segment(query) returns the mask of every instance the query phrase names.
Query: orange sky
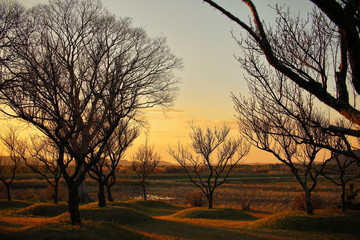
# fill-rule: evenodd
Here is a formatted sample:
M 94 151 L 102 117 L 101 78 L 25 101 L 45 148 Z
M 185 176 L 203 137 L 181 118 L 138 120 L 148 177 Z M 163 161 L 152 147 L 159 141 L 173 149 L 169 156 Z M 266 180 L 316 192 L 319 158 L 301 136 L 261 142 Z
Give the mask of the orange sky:
M 214 126 L 225 123 L 232 128 L 232 134 L 236 134 L 238 130 L 234 115 L 233 104 L 230 96 L 230 92 L 246 94 L 247 89 L 243 71 L 233 56 L 240 53 L 235 40 L 231 37 L 232 29 L 237 36 L 240 32 L 240 28 L 201 0 L 103 0 L 105 7 L 111 12 L 121 17 L 132 17 L 134 26 L 142 26 L 150 36 L 165 36 L 172 51 L 176 56 L 183 59 L 184 69 L 176 74 L 181 80 L 180 91 L 172 109 L 165 113 L 158 109 L 149 109 L 145 114 L 149 124 L 149 143 L 155 145 L 155 149 L 162 154 L 162 160 L 172 161 L 170 156 L 167 152 L 168 147 L 176 147 L 179 141 L 186 143 L 188 139 L 189 129 L 189 122 L 193 121 L 203 126 Z M 312 7 L 309 1 L 283 0 L 257 0 L 259 10 L 265 19 L 274 19 L 273 11 L 268 5 L 273 5 L 277 2 L 286 3 L 296 10 L 301 10 L 303 14 Z M 239 1 L 219 0 L 218 2 L 245 20 L 250 13 L 244 4 Z M 272 156 L 253 149 L 246 159 L 246 163 L 276 162 Z M 38 3 L 46 3 L 48 0 L 20 0 L 19 2 L 28 7 Z M 144 142 L 145 138 L 143 133 L 140 138 L 136 140 L 134 147 Z

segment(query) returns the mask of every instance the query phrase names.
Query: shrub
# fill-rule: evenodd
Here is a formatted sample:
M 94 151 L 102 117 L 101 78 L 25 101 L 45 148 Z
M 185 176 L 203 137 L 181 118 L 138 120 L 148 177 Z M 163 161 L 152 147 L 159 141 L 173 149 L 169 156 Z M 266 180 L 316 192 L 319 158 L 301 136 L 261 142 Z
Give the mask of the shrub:
M 291 203 L 293 210 L 304 211 L 305 211 L 305 195 L 303 192 L 295 197 Z M 313 194 L 311 195 L 311 199 L 312 205 L 314 210 L 322 208 L 324 204 L 323 205 L 323 200 L 318 196 L 320 195 Z
M 247 211 L 251 209 L 250 208 L 252 203 L 252 198 L 249 193 L 243 192 L 241 195 L 240 200 L 241 208 L 243 211 Z
M 202 192 L 198 191 L 193 191 L 187 194 L 185 199 L 186 203 L 193 207 L 202 207 L 204 204 L 203 196 Z

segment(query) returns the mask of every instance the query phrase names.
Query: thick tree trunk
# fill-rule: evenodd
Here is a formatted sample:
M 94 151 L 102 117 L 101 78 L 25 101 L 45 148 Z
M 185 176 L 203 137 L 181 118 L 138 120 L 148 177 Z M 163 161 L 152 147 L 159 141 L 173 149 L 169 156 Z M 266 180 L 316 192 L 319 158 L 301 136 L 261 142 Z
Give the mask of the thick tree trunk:
M 68 187 L 68 198 L 69 196 L 68 205 L 68 209 L 70 214 L 71 224 L 74 226 L 81 226 L 81 221 L 79 209 L 78 189 L 78 186 L 75 184 L 69 184 Z
M 313 214 L 313 206 L 311 200 L 311 192 L 307 190 L 305 192 L 305 208 L 306 214 L 310 214 L 309 215 Z
M 143 193 L 143 199 L 146 200 L 147 200 L 146 188 L 145 183 L 142 183 Z
M 111 188 L 111 186 L 106 186 L 107 190 L 108 200 L 109 202 L 113 202 L 114 201 L 113 198 Z
M 98 198 L 98 206 L 100 207 L 104 207 L 106 206 L 105 189 L 105 184 L 101 181 L 99 181 Z
M 10 184 L 5 184 L 7 192 L 7 199 L 8 201 L 12 201 L 11 196 L 10 188 Z

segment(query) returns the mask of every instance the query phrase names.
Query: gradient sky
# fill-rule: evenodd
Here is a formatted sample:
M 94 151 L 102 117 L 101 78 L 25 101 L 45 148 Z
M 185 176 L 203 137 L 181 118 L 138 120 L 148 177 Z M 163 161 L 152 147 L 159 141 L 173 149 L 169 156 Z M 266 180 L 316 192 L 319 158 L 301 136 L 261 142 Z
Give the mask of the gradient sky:
M 168 44 L 176 56 L 183 59 L 184 69 L 176 74 L 181 79 L 180 90 L 172 109 L 165 113 L 160 109 L 150 109 L 145 115 L 149 123 L 149 143 L 154 144 L 156 151 L 160 152 L 164 161 L 173 161 L 167 152 L 169 146 L 175 148 L 179 142 L 186 143 L 188 139 L 189 129 L 189 122 L 192 121 L 205 127 L 221 126 L 224 122 L 232 128 L 232 134 L 237 134 L 238 129 L 234 115 L 233 105 L 229 92 L 240 93 L 247 93 L 247 87 L 244 77 L 244 72 L 234 58 L 240 51 L 230 32 L 233 31 L 236 35 L 240 34 L 241 29 L 220 13 L 201 0 L 103 0 L 104 6 L 111 12 L 120 17 L 131 17 L 135 27 L 143 27 L 150 37 L 163 36 L 167 37 Z M 254 0 L 263 19 L 267 21 L 274 19 L 274 10 L 268 5 L 273 6 L 278 2 L 281 6 L 285 3 L 295 12 L 301 11 L 302 14 L 311 10 L 312 5 L 309 1 L 283 0 Z M 246 22 L 250 13 L 247 7 L 238 0 L 218 0 L 217 2 Z M 261 152 L 253 148 L 251 152 L 245 159 L 245 163 L 277 162 L 271 155 Z M 28 8 L 38 3 L 47 3 L 47 0 L 18 0 Z M 144 141 L 144 134 L 136 141 L 132 149 Z

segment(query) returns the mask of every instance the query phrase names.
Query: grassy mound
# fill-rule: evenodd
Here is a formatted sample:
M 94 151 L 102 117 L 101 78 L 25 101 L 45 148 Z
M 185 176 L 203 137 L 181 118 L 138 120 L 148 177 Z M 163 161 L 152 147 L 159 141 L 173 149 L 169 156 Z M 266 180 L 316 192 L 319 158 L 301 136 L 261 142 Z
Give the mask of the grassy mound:
M 248 221 L 257 219 L 255 217 L 244 212 L 240 210 L 225 208 L 214 209 L 196 208 L 190 208 L 192 209 L 187 209 L 179 212 L 173 215 L 174 217 L 179 218 L 197 218 L 212 219 L 233 220 L 244 220 Z
M 129 209 L 124 207 L 111 207 L 97 208 L 92 206 L 88 208 L 86 204 L 80 208 L 80 214 L 82 219 L 95 221 L 112 222 L 119 224 L 132 224 L 144 222 L 151 220 L 152 218 L 138 211 Z M 65 213 L 58 217 L 60 221 L 69 221 L 70 219 L 69 213 Z
M 17 213 L 22 214 L 38 216 L 45 217 L 52 217 L 57 216 L 66 212 L 68 208 L 66 204 L 62 203 L 57 204 L 47 203 L 38 203 L 19 210 L 18 209 Z
M 7 209 L 11 209 L 24 208 L 32 205 L 33 204 L 28 202 L 22 201 L 9 201 L 1 200 L 0 203 L 0 209 L 4 210 Z
M 150 208 L 166 209 L 171 210 L 181 210 L 184 208 L 177 206 L 173 205 L 166 202 L 161 201 L 149 200 L 144 201 L 142 200 L 138 200 L 133 202 L 135 203 L 142 206 Z
M 251 228 L 267 228 L 302 231 L 321 232 L 343 233 L 360 232 L 359 223 L 360 225 L 360 216 L 355 212 L 350 212 L 322 211 L 317 211 L 312 215 L 308 215 L 303 212 L 299 212 L 285 211 L 256 221 L 249 226 Z
M 125 207 L 127 208 L 136 210 L 151 216 L 159 216 L 170 215 L 184 208 L 176 206 L 165 202 L 159 201 L 149 200 L 145 201 L 139 200 L 134 200 L 136 201 L 116 202 L 110 204 L 113 206 L 118 206 Z

